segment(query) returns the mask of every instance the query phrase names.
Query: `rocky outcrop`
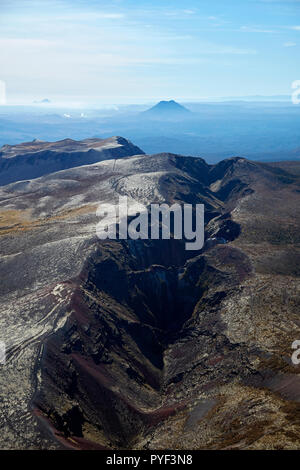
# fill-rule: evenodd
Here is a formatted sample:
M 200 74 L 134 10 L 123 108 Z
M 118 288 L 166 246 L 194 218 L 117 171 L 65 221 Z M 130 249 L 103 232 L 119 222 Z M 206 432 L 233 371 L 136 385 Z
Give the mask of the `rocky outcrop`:
M 291 344 L 300 335 L 298 318 L 299 290 L 299 274 L 293 261 L 299 256 L 299 168 L 257 164 L 238 157 L 211 166 L 203 160 L 168 154 L 134 156 L 69 169 L 28 181 L 16 182 L 0 188 L 0 268 L 3 281 L 0 286 L 1 330 L 8 352 L 6 365 L 1 367 L 1 394 L 4 398 L 0 411 L 2 448 L 156 449 L 299 448 L 299 396 L 298 369 L 291 364 Z M 100 203 L 117 201 L 119 194 L 125 194 L 147 205 L 152 202 L 175 202 L 204 203 L 206 215 L 206 242 L 202 251 L 188 252 L 180 240 L 98 240 L 95 233 L 97 207 Z
M 142 155 L 144 152 L 129 141 L 121 137 L 115 137 L 107 139 L 87 139 L 80 141 L 75 141 L 71 139 L 67 139 L 57 142 L 45 142 L 37 140 L 23 144 L 13 146 L 5 145 L 0 149 L 0 185 L 5 185 L 16 181 L 36 178 L 48 174 L 58 171 L 83 165 L 87 165 L 110 159 L 120 158 L 135 155 Z

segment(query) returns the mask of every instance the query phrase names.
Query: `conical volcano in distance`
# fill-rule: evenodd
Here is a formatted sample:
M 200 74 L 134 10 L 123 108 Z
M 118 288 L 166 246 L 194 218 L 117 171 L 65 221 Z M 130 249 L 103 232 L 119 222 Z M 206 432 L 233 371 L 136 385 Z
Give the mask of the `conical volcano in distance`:
M 185 107 L 173 100 L 169 101 L 161 101 L 151 108 L 145 111 L 143 115 L 148 117 L 153 118 L 175 119 L 189 117 L 192 112 Z

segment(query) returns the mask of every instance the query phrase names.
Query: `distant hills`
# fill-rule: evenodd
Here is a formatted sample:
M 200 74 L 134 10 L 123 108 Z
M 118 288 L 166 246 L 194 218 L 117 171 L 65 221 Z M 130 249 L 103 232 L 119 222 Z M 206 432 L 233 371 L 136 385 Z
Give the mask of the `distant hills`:
M 50 104 L 51 102 L 49 99 L 45 98 L 46 99 L 38 100 L 33 101 L 34 104 Z
M 143 112 L 143 116 L 154 118 L 166 118 L 171 119 L 185 117 L 191 115 L 191 111 L 186 108 L 173 100 L 168 101 L 161 101 L 151 108 Z
M 120 107 L 119 111 L 113 110 L 78 108 L 56 108 L 49 104 L 28 107 L 16 106 L 1 106 L 0 125 L 0 145 L 28 142 L 36 138 L 46 141 L 62 141 L 66 136 L 74 140 L 81 140 L 90 137 L 108 138 L 112 135 L 123 135 L 149 154 L 168 152 L 194 156 L 204 156 L 209 163 L 214 163 L 230 156 L 237 155 L 260 161 L 289 160 L 299 159 L 299 152 L 293 149 L 300 149 L 300 106 L 282 102 L 271 102 L 183 103 L 166 102 L 166 107 L 170 112 L 164 113 L 165 106 L 162 102 L 155 106 Z M 191 112 L 184 110 L 182 104 Z M 64 114 L 72 115 L 68 119 Z M 173 108 L 180 109 L 178 113 Z

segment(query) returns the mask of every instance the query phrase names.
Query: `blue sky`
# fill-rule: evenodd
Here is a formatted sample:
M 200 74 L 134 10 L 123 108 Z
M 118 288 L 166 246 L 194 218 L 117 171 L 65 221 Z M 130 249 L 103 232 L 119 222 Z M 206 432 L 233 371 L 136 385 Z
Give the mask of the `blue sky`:
M 36 99 L 48 98 L 55 102 L 137 103 L 172 98 L 183 101 L 214 97 L 256 95 L 290 94 L 292 81 L 300 78 L 300 0 L 119 0 L 0 0 L 0 79 L 6 82 L 7 102 L 31 102 Z

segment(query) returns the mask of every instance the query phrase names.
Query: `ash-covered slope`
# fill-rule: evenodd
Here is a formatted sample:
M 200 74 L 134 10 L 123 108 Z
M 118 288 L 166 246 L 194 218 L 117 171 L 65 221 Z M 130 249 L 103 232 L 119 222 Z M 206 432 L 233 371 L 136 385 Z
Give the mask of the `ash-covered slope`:
M 80 141 L 76 141 L 71 139 L 66 139 L 56 142 L 46 142 L 37 140 L 13 146 L 9 145 L 5 145 L 0 148 L 0 186 L 16 181 L 36 178 L 46 174 L 82 165 L 86 165 L 114 158 L 120 158 L 125 156 L 140 155 L 145 153 L 129 141 L 121 137 L 114 137 L 106 139 L 91 138 Z
M 299 175 L 300 165 L 262 165 L 238 158 L 226 160 L 214 166 L 207 165 L 204 160 L 168 154 L 115 159 L 70 169 L 32 180 L 14 183 L 0 188 L 0 305 L 1 339 L 8 345 L 7 363 L 1 368 L 0 448 L 181 448 L 300 448 L 300 384 L 297 367 L 291 365 L 291 342 L 300 337 L 298 315 L 299 293 Z M 146 204 L 153 202 L 175 202 L 204 203 L 206 216 L 206 243 L 202 252 L 186 252 L 182 242 L 177 240 L 100 241 L 96 236 L 96 209 L 101 202 L 116 201 L 121 193 Z

